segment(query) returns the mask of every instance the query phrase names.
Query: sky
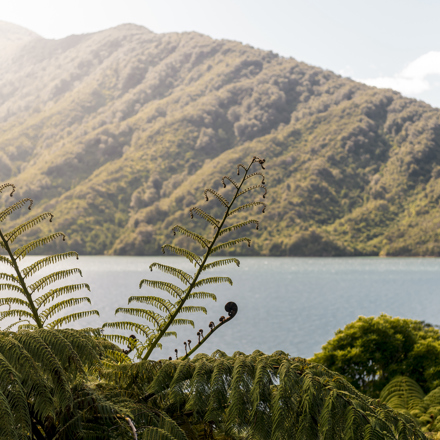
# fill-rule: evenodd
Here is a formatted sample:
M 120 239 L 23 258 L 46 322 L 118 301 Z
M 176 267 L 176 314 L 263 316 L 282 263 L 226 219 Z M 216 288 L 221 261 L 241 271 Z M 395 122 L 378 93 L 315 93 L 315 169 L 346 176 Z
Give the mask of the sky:
M 358 81 L 379 87 L 392 88 L 407 96 L 422 100 L 440 108 L 440 0 L 214 0 L 105 0 L 18 0 L 10 1 L 2 0 L 0 7 L 0 20 L 11 22 L 34 31 L 43 37 L 59 39 L 72 34 L 95 32 L 125 23 L 133 23 L 142 25 L 157 33 L 195 31 L 208 35 L 214 38 L 235 40 L 330 70 Z

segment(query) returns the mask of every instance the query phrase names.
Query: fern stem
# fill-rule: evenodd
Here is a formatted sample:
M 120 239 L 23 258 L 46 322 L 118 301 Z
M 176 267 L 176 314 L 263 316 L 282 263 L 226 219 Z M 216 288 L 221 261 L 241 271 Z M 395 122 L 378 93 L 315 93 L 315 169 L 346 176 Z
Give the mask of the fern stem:
M 228 322 L 233 318 L 229 317 L 225 319 L 211 330 L 208 334 L 206 334 L 204 338 L 195 346 L 184 356 L 178 359 L 185 360 L 202 346 L 210 336 L 222 326 Z
M 0 237 L 10 258 L 18 278 L 20 284 L 22 288 L 27 301 L 28 301 L 29 307 L 33 315 L 34 320 L 38 328 L 43 328 L 43 325 L 39 316 L 38 311 L 32 299 L 32 297 L 28 289 L 24 279 L 19 268 L 16 260 L 8 243 L 1 230 L 0 231 Z
M 240 190 L 246 179 L 247 173 L 254 162 L 254 158 L 246 169 L 242 164 L 241 166 L 246 171 L 238 187 L 232 200 L 229 205 L 227 205 L 225 213 L 210 244 L 196 273 L 184 297 L 178 307 L 170 317 L 168 321 L 151 344 L 147 352 L 143 358 L 143 360 L 148 360 L 151 354 L 165 333 L 173 322 L 190 295 L 207 261 L 213 247 L 220 234 L 220 232 L 228 216 L 230 210 L 239 194 Z

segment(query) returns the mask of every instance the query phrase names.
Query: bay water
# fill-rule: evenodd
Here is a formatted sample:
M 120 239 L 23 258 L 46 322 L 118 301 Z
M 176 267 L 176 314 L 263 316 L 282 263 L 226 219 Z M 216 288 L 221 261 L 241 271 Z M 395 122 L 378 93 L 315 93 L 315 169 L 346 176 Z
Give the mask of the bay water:
M 238 314 L 221 328 L 204 345 L 200 351 L 211 353 L 218 349 L 230 354 L 239 351 L 250 353 L 257 349 L 269 354 L 280 349 L 293 356 L 310 357 L 341 328 L 359 316 L 377 316 L 382 313 L 440 324 L 440 258 L 314 258 L 240 257 L 240 268 L 233 265 L 205 272 L 204 276 L 229 276 L 233 281 L 233 286 L 226 284 L 202 287 L 217 295 L 217 300 L 195 300 L 189 305 L 204 305 L 209 313 L 188 314 L 180 317 L 194 320 L 196 327 L 176 326 L 178 338 L 171 337 L 163 340 L 163 349 L 154 351 L 153 359 L 175 357 L 174 348 L 179 349 L 179 356 L 184 354 L 183 342 L 189 339 L 195 344 L 198 329 L 202 328 L 208 334 L 210 321 L 218 322 L 220 316 L 227 316 L 223 305 L 232 300 L 238 305 Z M 63 281 L 61 285 L 85 282 L 90 285 L 91 293 L 85 292 L 74 296 L 91 296 L 92 306 L 76 308 L 75 311 L 96 308 L 101 314 L 75 322 L 72 327 L 99 327 L 105 322 L 124 320 L 143 321 L 137 318 L 115 313 L 117 307 L 127 307 L 129 296 L 152 295 L 168 298 L 165 292 L 145 287 L 138 289 L 141 279 L 170 281 L 179 285 L 179 281 L 156 270 L 150 271 L 148 266 L 153 262 L 174 266 L 193 274 L 195 269 L 187 260 L 177 257 L 81 256 L 78 261 L 72 259 L 59 264 L 55 269 L 79 267 L 84 276 L 75 275 Z M 26 266 L 39 257 L 29 257 Z M 38 274 L 53 272 L 54 268 Z M 137 307 L 135 302 L 128 307 Z M 9 272 L 5 266 L 0 269 Z

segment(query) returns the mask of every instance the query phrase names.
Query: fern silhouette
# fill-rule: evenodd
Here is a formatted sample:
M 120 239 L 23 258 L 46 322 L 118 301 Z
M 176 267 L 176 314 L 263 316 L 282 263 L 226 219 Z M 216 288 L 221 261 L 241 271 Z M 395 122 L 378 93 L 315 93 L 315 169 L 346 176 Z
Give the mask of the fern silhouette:
M 201 277 L 205 271 L 231 264 L 240 265 L 238 258 L 226 258 L 208 263 L 208 258 L 221 251 L 228 250 L 241 243 L 251 244 L 251 240 L 245 236 L 218 243 L 219 238 L 249 225 L 254 225 L 258 230 L 259 222 L 254 219 L 244 221 L 225 227 L 226 222 L 237 212 L 261 205 L 263 213 L 267 205 L 260 201 L 245 203 L 239 207 L 234 207 L 239 197 L 254 190 L 263 189 L 262 198 L 266 197 L 265 176 L 260 172 L 248 173 L 252 166 L 258 163 L 264 171 L 265 160 L 254 156 L 247 167 L 240 163 L 237 168 L 237 175 L 242 168 L 244 173 L 239 183 L 227 176 L 222 177 L 222 183 L 225 188 L 227 181 L 232 184 L 234 190 L 231 200 L 211 188 L 205 189 L 204 194 L 206 201 L 213 197 L 220 202 L 224 209 L 223 217 L 219 220 L 199 207 L 190 208 L 191 219 L 195 215 L 203 219 L 214 228 L 214 235 L 210 238 L 203 236 L 178 225 L 171 228 L 174 235 L 178 233 L 190 238 L 202 248 L 203 254 L 199 255 L 187 249 L 168 244 L 162 247 L 163 254 L 167 251 L 186 258 L 196 267 L 195 274 L 190 274 L 180 269 L 154 262 L 150 267 L 151 272 L 156 269 L 177 279 L 181 286 L 169 282 L 144 279 L 140 282 L 139 288 L 146 286 L 164 291 L 170 295 L 171 299 L 165 299 L 155 296 L 131 296 L 127 302 L 141 304 L 149 307 L 121 307 L 116 310 L 116 314 L 121 313 L 144 319 L 149 324 L 142 324 L 126 321 L 106 323 L 103 327 L 132 331 L 145 338 L 144 342 L 137 341 L 136 345 L 128 337 L 121 335 L 105 335 L 114 342 L 126 344 L 137 352 L 137 357 L 147 360 L 156 347 L 161 348 L 161 338 L 172 336 L 177 337 L 177 333 L 169 328 L 178 325 L 194 325 L 193 320 L 180 318 L 182 313 L 207 312 L 206 307 L 187 305 L 193 299 L 217 298 L 211 293 L 199 289 L 209 285 L 224 283 L 233 284 L 229 277 Z M 193 353 L 219 328 L 234 317 L 238 309 L 236 305 L 234 311 L 228 310 L 228 318 L 222 317 L 218 326 L 211 322 L 209 332 L 192 348 L 189 353 L 185 342 L 185 358 Z M 251 178 L 261 178 L 261 184 L 243 187 Z
M 5 330 L 9 330 L 17 326 L 22 329 L 46 328 L 57 328 L 82 318 L 92 315 L 99 315 L 98 311 L 94 310 L 72 313 L 56 318 L 57 314 L 82 303 L 91 303 L 89 297 L 80 297 L 57 300 L 61 297 L 83 289 L 91 290 L 87 283 L 73 284 L 47 290 L 48 286 L 75 274 L 83 275 L 78 268 L 56 271 L 33 282 L 29 279 L 42 269 L 71 257 L 79 258 L 77 252 L 66 252 L 44 257 L 20 270 L 19 263 L 31 252 L 59 238 L 65 239 L 65 234 L 57 232 L 24 244 L 13 250 L 11 245 L 24 233 L 45 220 L 52 221 L 53 216 L 49 211 L 35 217 L 7 232 L 0 228 L 0 246 L 7 255 L 0 255 L 0 261 L 13 270 L 13 273 L 0 272 L 0 279 L 5 282 L 0 284 L 0 290 L 12 292 L 17 296 L 0 298 L 0 306 L 7 306 L 8 310 L 0 311 L 0 321 L 10 318 L 18 318 L 18 320 L 9 325 Z M 0 223 L 4 222 L 11 214 L 27 205 L 30 211 L 34 202 L 28 198 L 23 198 L 0 212 Z M 15 191 L 15 185 L 6 183 L 0 186 L 0 193 L 7 189 L 11 190 L 10 197 Z

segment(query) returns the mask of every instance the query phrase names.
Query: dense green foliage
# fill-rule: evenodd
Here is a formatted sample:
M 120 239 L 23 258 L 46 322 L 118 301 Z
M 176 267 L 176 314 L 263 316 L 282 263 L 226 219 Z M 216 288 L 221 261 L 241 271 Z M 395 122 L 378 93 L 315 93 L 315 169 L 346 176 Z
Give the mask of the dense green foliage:
M 279 255 L 440 255 L 438 198 L 440 194 L 439 110 L 391 91 L 375 89 L 312 66 L 231 41 L 219 41 L 194 33 L 155 34 L 140 26 L 124 25 L 100 33 L 73 36 L 57 41 L 38 38 L 25 32 L 21 42 L 0 53 L 0 179 L 19 181 L 22 192 L 38 201 L 38 212 L 51 211 L 56 215 L 61 229 L 69 236 L 71 249 L 86 254 L 157 254 L 170 228 L 177 223 L 188 227 L 187 208 L 194 204 L 197 193 L 209 184 L 214 170 L 231 168 L 238 158 L 259 154 L 275 166 L 268 176 L 271 180 L 271 212 L 267 214 L 266 226 L 251 249 L 240 249 L 240 253 Z M 186 237 L 178 236 L 173 244 L 180 247 L 192 246 Z M 208 230 L 201 226 L 195 231 L 204 235 Z
M 342 330 L 337 331 L 334 338 L 328 341 L 322 348 L 322 352 L 316 354 L 311 360 L 323 364 L 328 368 L 345 376 L 356 388 L 364 393 L 373 397 L 378 397 L 382 389 L 394 378 L 400 376 L 407 376 L 418 382 L 427 393 L 440 385 L 440 331 L 436 328 L 419 321 L 391 317 L 383 314 L 378 317 L 360 317 L 355 321 L 349 324 Z
M 230 182 L 235 189 L 230 200 L 211 189 L 205 190 L 205 197 L 213 196 L 224 208 L 224 216 L 219 220 L 197 207 L 191 210 L 214 226 L 214 238 L 209 240 L 177 225 L 176 230 L 190 236 L 206 250 L 202 258 L 186 249 L 165 245 L 168 249 L 193 261 L 199 268 L 193 279 L 171 267 L 164 271 L 190 284 L 174 305 L 158 298 L 144 297 L 140 302 L 170 312 L 161 318 L 150 309 L 143 309 L 143 317 L 154 317 L 157 325 L 149 339 L 147 326 L 141 326 L 148 339 L 142 344 L 148 349 L 140 362 L 134 362 L 127 354 L 138 347 L 133 340 L 118 339 L 131 344 L 125 352 L 102 335 L 100 329 L 81 330 L 42 328 L 46 311 L 36 311 L 35 325 L 18 325 L 17 331 L 0 331 L 0 434 L 2 439 L 67 440 L 76 438 L 110 440 L 122 439 L 165 440 L 270 440 L 293 439 L 369 440 L 377 439 L 422 440 L 426 438 L 412 417 L 395 411 L 389 407 L 360 393 L 343 377 L 320 365 L 279 352 L 268 355 L 257 351 L 250 355 L 238 352 L 231 357 L 219 351 L 210 356 L 201 353 L 189 360 L 189 353 L 176 360 L 149 361 L 148 356 L 183 310 L 184 304 L 196 287 L 218 281 L 213 277 L 197 281 L 198 275 L 206 268 L 236 262 L 235 257 L 206 263 L 209 256 L 222 249 L 243 242 L 251 242 L 247 237 L 217 243 L 217 238 L 244 226 L 258 224 L 255 220 L 226 224 L 231 216 L 264 203 L 245 201 L 252 189 L 264 189 L 264 176 L 259 172 L 247 174 L 254 162 L 263 166 L 264 160 L 254 157 L 249 167 L 238 165 L 244 172 L 240 184 L 226 176 L 221 180 Z M 7 239 L 40 223 L 36 219 L 13 230 L 12 234 L 0 234 L 8 257 L 3 263 L 14 263 L 19 256 L 10 250 Z M 24 297 L 22 307 L 31 309 L 37 300 L 22 279 L 26 270 L 14 265 Z M 217 326 L 211 326 L 211 334 L 235 315 L 237 308 L 230 305 L 230 315 Z M 17 209 L 7 208 L 0 215 L 0 223 L 9 218 L 7 214 Z M 262 178 L 262 184 L 247 186 L 250 178 Z M 242 205 L 232 208 L 235 200 L 242 195 Z M 39 239 L 32 243 L 47 244 L 50 239 Z M 18 207 L 31 200 L 25 199 L 12 205 Z M 11 274 L 0 272 L 1 277 L 10 280 Z M 27 253 L 37 247 L 24 245 Z M 169 283 L 166 289 L 179 292 Z M 141 327 L 121 327 L 137 330 Z M 12 186 L 6 183 L 2 189 Z

